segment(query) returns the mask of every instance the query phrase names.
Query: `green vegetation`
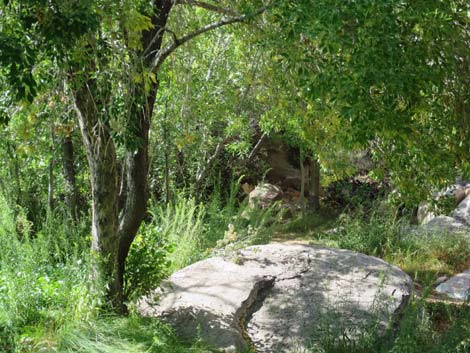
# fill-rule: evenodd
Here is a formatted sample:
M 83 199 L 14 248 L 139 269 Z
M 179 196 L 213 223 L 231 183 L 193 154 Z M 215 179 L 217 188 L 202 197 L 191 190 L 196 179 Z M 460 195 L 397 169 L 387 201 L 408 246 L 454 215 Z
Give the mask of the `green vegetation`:
M 358 341 L 350 341 L 346 335 L 344 340 L 335 340 L 333 335 L 326 335 L 313 346 L 312 353 L 404 353 L 432 352 L 461 353 L 467 352 L 470 347 L 469 333 L 470 315 L 469 310 L 436 305 L 432 306 L 422 301 L 413 301 L 408 305 L 398 326 L 388 331 L 382 336 L 376 335 L 374 330 L 364 331 Z
M 390 328 L 384 336 L 376 336 L 373 330 L 366 330 L 359 341 L 338 340 L 334 331 L 323 335 L 312 348 L 312 352 L 338 353 L 343 352 L 421 352 L 423 348 L 430 352 L 466 352 L 469 346 L 470 311 L 465 307 L 425 302 L 427 290 L 439 275 L 456 273 L 468 268 L 469 239 L 456 237 L 418 236 L 403 235 L 403 221 L 396 222 L 396 215 L 387 208 L 368 214 L 358 211 L 342 214 L 336 220 L 325 218 L 331 213 L 310 215 L 283 223 L 267 215 L 270 211 L 255 212 L 251 218 L 241 218 L 240 213 L 247 209 L 242 205 L 232 205 L 222 209 L 213 205 L 218 202 L 214 199 L 206 208 L 182 197 L 173 205 L 153 207 L 152 221 L 142 227 L 128 260 L 130 298 L 135 298 L 158 285 L 159 281 L 173 271 L 209 255 L 214 248 L 235 249 L 249 244 L 270 241 L 256 232 L 266 233 L 348 249 L 383 258 L 407 271 L 423 288 L 424 298 L 413 300 L 403 313 L 403 318 L 397 327 Z M 127 317 L 111 316 L 100 309 L 105 293 L 90 284 L 91 256 L 84 227 L 57 221 L 58 215 L 45 225 L 35 238 L 29 239 L 25 233 L 18 237 L 14 216 L 4 201 L 0 229 L 2 245 L 1 270 L 0 340 L 2 352 L 91 352 L 95 353 L 132 352 L 202 352 L 210 348 L 202 342 L 181 342 L 170 328 L 156 319 L 141 318 L 133 312 Z
M 169 328 L 155 319 L 140 318 L 135 311 L 135 301 L 177 270 L 212 255 L 227 253 L 250 245 L 289 240 L 312 242 L 377 256 L 407 272 L 419 288 L 420 297 L 410 303 L 401 322 L 382 337 L 365 335 L 359 342 L 335 341 L 329 333 L 312 348 L 312 352 L 469 352 L 469 309 L 429 304 L 426 299 L 436 278 L 443 275 L 452 275 L 470 268 L 470 241 L 464 235 L 420 234 L 410 231 L 410 217 L 421 201 L 429 201 L 431 210 L 447 215 L 456 207 L 454 198 L 437 199 L 434 195 L 457 179 L 470 180 L 470 6 L 466 0 L 376 0 L 360 1 L 306 0 L 119 0 L 0 0 L 0 255 L 0 353 L 41 352 L 204 352 L 204 342 L 181 342 Z M 266 180 L 282 187 L 281 200 L 260 208 L 249 205 L 247 197 L 253 187 Z
M 103 303 L 106 299 L 104 291 L 91 280 L 93 270 L 87 225 L 74 225 L 70 220 L 60 218 L 60 214 L 49 215 L 42 229 L 32 238 L 28 228 L 28 222 L 21 214 L 16 218 L 6 202 L 2 200 L 0 223 L 0 243 L 3 250 L 0 257 L 0 352 L 94 352 L 99 353 L 126 352 L 201 352 L 206 346 L 201 342 L 182 344 L 169 328 L 155 319 L 145 319 L 132 314 L 127 318 L 111 316 L 102 310 Z M 275 227 L 276 218 L 272 216 L 274 207 L 264 211 L 248 210 L 245 206 L 235 204 L 234 198 L 231 204 L 223 205 L 217 196 L 206 206 L 181 196 L 173 204 L 152 206 L 152 221 L 143 225 L 131 250 L 127 265 L 126 289 L 129 299 L 134 300 L 158 286 L 159 282 L 172 272 L 210 255 L 214 248 L 235 249 L 269 239 L 265 235 L 270 229 L 266 222 Z M 249 213 L 244 218 L 239 215 L 245 211 Z M 128 307 L 132 312 L 132 301 Z M 21 228 L 21 235 L 16 229 Z

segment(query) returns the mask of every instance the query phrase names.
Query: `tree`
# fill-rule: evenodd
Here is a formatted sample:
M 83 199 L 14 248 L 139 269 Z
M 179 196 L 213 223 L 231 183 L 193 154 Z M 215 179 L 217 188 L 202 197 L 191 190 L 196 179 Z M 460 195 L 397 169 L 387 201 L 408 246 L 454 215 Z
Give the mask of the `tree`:
M 275 22 L 268 42 L 278 63 L 296 84 L 296 91 L 304 102 L 307 125 L 314 127 L 313 140 L 324 141 L 324 147 L 350 149 L 371 148 L 378 165 L 377 174 L 389 173 L 394 183 L 410 202 L 424 198 L 422 194 L 453 180 L 457 174 L 469 175 L 468 141 L 469 123 L 469 91 L 462 88 L 468 84 L 470 67 L 468 2 L 459 0 L 453 1 L 347 1 L 340 3 L 330 0 L 312 1 L 286 1 L 272 12 L 271 24 Z M 332 153 L 318 143 L 321 164 Z M 287 48 L 281 44 L 286 42 L 293 44 Z
M 33 1 L 11 1 L 3 5 L 0 44 L 4 44 L 0 58 L 5 72 L 18 98 L 33 100 L 38 86 L 34 78 L 34 64 L 47 57 L 61 67 L 66 76 L 67 88 L 72 96 L 87 156 L 92 193 L 92 249 L 99 255 L 96 273 L 106 281 L 111 305 L 118 310 L 123 310 L 123 278 L 126 258 L 133 240 L 147 210 L 149 159 L 149 131 L 159 88 L 159 77 L 162 64 L 179 47 L 201 34 L 232 23 L 244 22 L 265 11 L 268 6 L 261 4 L 258 10 L 242 2 L 240 7 L 246 14 L 238 15 L 235 10 L 202 1 L 155 0 L 151 2 L 136 1 L 50 1 L 37 0 Z M 222 18 L 198 28 L 192 29 L 187 34 L 178 35 L 168 27 L 170 14 L 179 6 L 183 7 L 190 6 L 197 14 L 200 8 L 213 12 Z

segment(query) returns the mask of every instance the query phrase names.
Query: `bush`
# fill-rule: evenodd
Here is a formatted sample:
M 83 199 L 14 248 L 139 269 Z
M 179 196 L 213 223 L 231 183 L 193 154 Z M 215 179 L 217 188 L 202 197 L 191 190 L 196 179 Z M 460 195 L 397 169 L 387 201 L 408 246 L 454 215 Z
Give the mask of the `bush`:
M 211 255 L 214 248 L 223 248 L 227 247 L 236 248 L 258 243 L 268 242 L 271 234 L 270 227 L 280 221 L 281 216 L 278 204 L 264 210 L 253 210 L 247 206 L 246 202 L 239 203 L 236 197 L 239 183 L 232 183 L 230 194 L 224 203 L 219 193 L 215 192 L 207 204 L 197 204 L 194 199 L 185 197 L 183 193 L 178 194 L 173 202 L 167 205 L 155 204 L 150 206 L 151 219 L 149 223 L 143 224 L 130 250 L 126 265 L 126 272 L 125 285 L 127 294 L 134 299 L 157 287 L 161 280 L 173 272 Z

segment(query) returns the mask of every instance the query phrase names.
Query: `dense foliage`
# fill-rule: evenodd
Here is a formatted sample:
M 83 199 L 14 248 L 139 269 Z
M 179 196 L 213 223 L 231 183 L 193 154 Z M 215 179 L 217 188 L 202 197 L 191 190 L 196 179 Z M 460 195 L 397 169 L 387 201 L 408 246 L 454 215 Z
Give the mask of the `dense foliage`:
M 315 0 L 198 1 L 194 0 L 0 0 L 0 291 L 0 350 L 7 352 L 43 351 L 82 352 L 204 351 L 201 341 L 192 346 L 180 343 L 166 325 L 134 317 L 133 302 L 174 271 L 210 255 L 292 234 L 331 245 L 381 257 L 407 270 L 423 287 L 440 274 L 452 274 L 468 267 L 469 243 L 465 240 L 401 238 L 400 228 L 417 204 L 457 178 L 470 179 L 470 4 L 465 0 Z M 433 328 L 424 303 L 413 304 L 402 327 L 377 347 L 377 337 L 365 337 L 363 344 L 353 348 L 345 342 L 323 342 L 314 352 L 358 351 L 403 352 L 433 345 L 443 351 L 464 351 L 468 313 L 446 313 L 445 320 L 457 318 L 442 334 Z M 244 199 L 254 184 L 265 179 L 274 165 L 269 163 L 270 144 L 285 152 L 293 176 L 288 207 L 272 206 L 262 210 L 251 209 Z M 357 188 L 351 183 L 359 170 L 378 185 L 376 189 Z M 371 157 L 371 168 L 361 169 L 353 160 Z M 132 314 L 129 319 L 105 316 L 109 311 Z M 113 332 L 124 332 L 121 341 L 113 345 Z M 404 329 L 417 326 L 416 336 L 408 337 Z M 320 174 L 325 196 L 320 210 Z M 101 346 L 91 339 L 94 334 L 104 342 Z M 142 340 L 143 346 L 131 345 L 132 340 Z M 310 212 L 305 197 L 313 197 Z M 338 232 L 322 232 L 329 227 L 337 227 Z

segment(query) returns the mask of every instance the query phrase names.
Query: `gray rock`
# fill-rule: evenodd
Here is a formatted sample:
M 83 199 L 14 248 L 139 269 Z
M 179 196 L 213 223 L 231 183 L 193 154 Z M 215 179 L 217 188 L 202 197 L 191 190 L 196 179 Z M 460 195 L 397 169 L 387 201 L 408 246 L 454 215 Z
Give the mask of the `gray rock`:
M 266 208 L 272 205 L 276 201 L 280 200 L 282 197 L 282 190 L 278 187 L 274 185 L 268 183 L 264 183 L 257 186 L 254 190 L 250 192 L 249 197 L 249 203 L 250 207 L 255 208 Z
M 459 205 L 466 197 L 470 195 L 470 184 L 467 184 L 456 190 L 455 197 L 457 205 Z
M 433 198 L 437 201 L 444 198 L 454 198 L 456 207 L 458 206 L 457 210 L 450 215 L 450 216 L 470 225 L 470 183 L 463 181 L 457 181 L 456 183 L 438 192 L 433 193 Z M 435 211 L 430 203 L 421 202 L 418 208 L 416 218 L 418 224 L 425 224 L 436 217 Z M 467 197 L 467 204 L 459 206 L 465 199 Z
M 451 215 L 452 217 L 465 224 L 470 227 L 470 195 L 466 196 L 464 200 L 460 202 L 460 203 L 457 208 Z
M 436 287 L 445 282 L 449 279 L 448 277 L 444 275 L 445 276 L 441 276 L 436 279 L 434 283 L 434 287 Z
M 464 232 L 466 229 L 466 225 L 458 220 L 452 217 L 446 216 L 437 216 L 429 221 L 424 226 L 423 224 L 423 229 L 429 232 L 434 233 L 453 233 Z
M 430 210 L 430 205 L 424 202 L 421 202 L 418 208 L 417 213 L 417 220 L 418 224 L 425 224 L 429 222 L 431 220 L 436 217 L 435 213 Z
M 451 298 L 461 300 L 466 300 L 470 299 L 470 270 L 466 271 L 453 277 L 441 284 L 435 290 L 439 293 L 444 294 Z
M 172 325 L 178 334 L 187 339 L 199 337 L 218 348 L 227 351 L 252 348 L 261 353 L 276 352 L 297 352 L 307 348 L 328 330 L 340 337 L 352 339 L 372 328 L 380 331 L 393 320 L 395 313 L 405 304 L 410 293 L 412 281 L 405 273 L 379 259 L 349 251 L 302 244 L 271 244 L 251 247 L 238 251 L 232 259 L 217 257 L 201 261 L 173 274 L 160 289 L 139 301 L 138 310 L 143 315 L 160 317 Z

